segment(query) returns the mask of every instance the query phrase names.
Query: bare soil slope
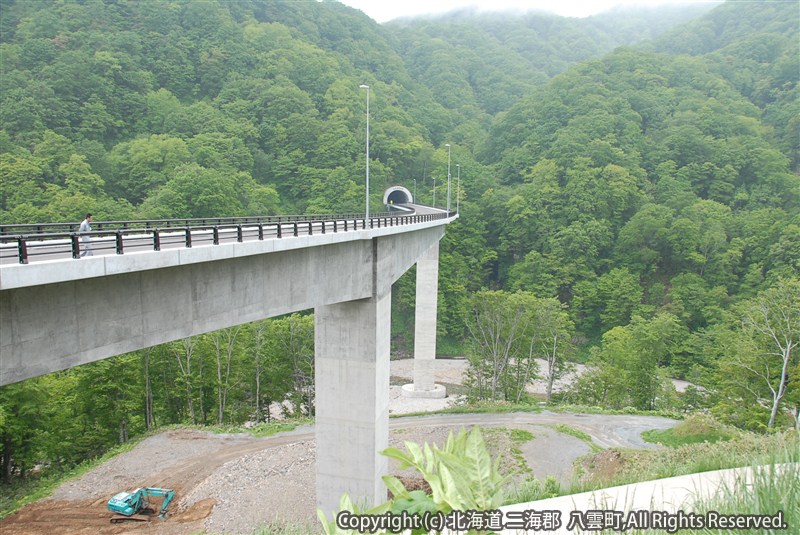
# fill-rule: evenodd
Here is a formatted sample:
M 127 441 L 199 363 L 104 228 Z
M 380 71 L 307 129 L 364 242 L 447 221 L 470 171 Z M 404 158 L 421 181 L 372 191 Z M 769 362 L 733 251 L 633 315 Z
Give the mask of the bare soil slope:
M 5 535 L 125 533 L 196 533 L 204 530 L 203 523 L 209 516 L 218 500 L 213 497 L 205 497 L 190 503 L 185 499 L 219 469 L 231 461 L 237 461 L 255 453 L 279 449 L 288 444 L 295 449 L 309 449 L 308 442 L 314 435 L 306 431 L 280 437 L 257 438 L 246 435 L 217 435 L 191 430 L 176 430 L 167 432 L 148 438 L 131 451 L 123 454 L 98 467 L 81 477 L 58 488 L 50 498 L 30 505 L 0 522 L 0 530 Z M 177 493 L 167 520 L 154 517 L 151 522 L 130 522 L 114 525 L 109 521 L 114 515 L 106 509 L 107 500 L 117 492 L 145 486 L 173 488 Z M 313 485 L 309 493 L 313 504 Z

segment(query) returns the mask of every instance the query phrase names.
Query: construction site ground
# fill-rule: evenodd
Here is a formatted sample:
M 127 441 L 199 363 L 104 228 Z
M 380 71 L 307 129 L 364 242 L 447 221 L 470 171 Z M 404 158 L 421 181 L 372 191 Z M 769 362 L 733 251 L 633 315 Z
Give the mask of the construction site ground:
M 31 504 L 0 521 L 0 532 L 5 535 L 104 534 L 250 534 L 274 520 L 308 524 L 308 533 L 318 532 L 314 493 L 315 449 L 313 427 L 306 426 L 291 432 L 270 437 L 256 437 L 246 434 L 213 434 L 193 429 L 174 429 L 149 437 L 132 449 L 96 467 L 79 478 L 64 483 L 48 498 Z M 601 447 L 652 447 L 641 440 L 640 433 L 647 429 L 665 429 L 676 423 L 665 418 L 623 415 L 617 416 L 544 412 L 539 413 L 430 415 L 390 419 L 390 444 L 401 447 L 404 441 L 442 443 L 450 432 L 477 424 L 486 428 L 499 427 L 529 430 L 535 438 L 521 446 L 524 461 L 536 477 L 554 476 L 565 483 L 571 478 L 573 460 L 590 451 L 589 445 L 577 438 L 556 431 L 553 426 L 560 423 L 585 432 Z M 107 500 L 117 492 L 146 486 L 172 488 L 177 493 L 165 521 L 154 516 L 147 522 L 111 523 L 112 514 L 106 508 Z M 399 393 L 400 386 L 392 386 L 390 413 L 397 414 L 435 410 L 452 401 L 403 398 Z M 463 365 L 441 360 L 436 381 L 452 384 L 460 384 Z M 496 455 L 508 456 L 509 468 L 512 463 L 507 435 L 499 434 L 489 441 Z M 409 362 L 397 361 L 403 364 L 391 366 L 394 379 L 411 376 Z M 389 472 L 410 478 L 414 473 L 400 472 L 393 463 Z

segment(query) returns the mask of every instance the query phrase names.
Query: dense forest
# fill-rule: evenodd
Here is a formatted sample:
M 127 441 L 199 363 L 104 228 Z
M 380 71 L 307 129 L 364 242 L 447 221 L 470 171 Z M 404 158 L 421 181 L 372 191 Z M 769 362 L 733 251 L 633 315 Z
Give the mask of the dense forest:
M 621 10 L 577 20 L 543 13 L 489 14 L 461 11 L 438 17 L 399 20 L 382 25 L 335 1 L 0 0 L 0 223 L 76 221 L 90 210 L 98 220 L 347 212 L 363 209 L 365 94 L 359 84 L 370 85 L 371 205 L 379 206 L 384 188 L 401 183 L 427 204 L 444 198 L 449 143 L 461 185 L 460 219 L 449 227 L 440 249 L 439 353 L 469 355 L 469 399 L 523 400 L 525 383 L 538 375 L 551 383 L 576 360 L 589 370 L 570 388 L 548 394 L 549 400 L 625 410 L 708 411 L 729 423 L 755 430 L 800 425 L 800 125 L 798 6 L 795 1 L 729 2 L 716 7 Z M 266 417 L 265 406 L 287 399 L 287 412 L 313 414 L 313 314 L 304 313 L 211 333 L 0 388 L 0 467 L 5 483 L 25 477 L 32 468 L 67 468 L 149 429 L 170 423 L 235 424 Z M 413 348 L 414 272 L 402 277 L 393 290 L 393 353 Z M 489 322 L 508 343 L 502 354 L 479 336 Z M 687 378 L 695 386 L 678 395 L 668 378 Z

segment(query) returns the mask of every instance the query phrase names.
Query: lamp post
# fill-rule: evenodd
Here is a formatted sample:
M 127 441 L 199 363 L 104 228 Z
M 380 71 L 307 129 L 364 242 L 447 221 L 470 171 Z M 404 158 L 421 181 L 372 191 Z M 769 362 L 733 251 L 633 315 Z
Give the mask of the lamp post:
M 436 179 L 437 178 L 433 177 L 433 206 L 435 209 L 436 199 Z
M 413 179 L 414 185 L 414 194 L 413 192 L 414 197 L 414 201 L 416 204 L 416 192 L 417 180 L 415 179 Z
M 366 109 L 366 180 L 365 191 L 366 189 L 365 198 L 365 219 L 369 219 L 369 215 L 370 211 L 369 206 L 369 105 L 370 85 L 363 84 L 358 87 L 367 90 Z
M 456 209 L 457 214 L 459 213 L 460 197 L 460 164 L 457 164 L 457 211 Z
M 451 174 L 450 170 L 451 152 L 451 144 L 446 144 L 448 151 L 448 157 L 447 188 L 447 211 L 449 215 L 451 204 Z

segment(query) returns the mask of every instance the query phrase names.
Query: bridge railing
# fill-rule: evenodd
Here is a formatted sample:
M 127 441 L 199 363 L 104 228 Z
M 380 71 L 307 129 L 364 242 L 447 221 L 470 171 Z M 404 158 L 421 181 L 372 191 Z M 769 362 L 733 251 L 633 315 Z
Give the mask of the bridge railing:
M 371 215 L 368 220 L 361 214 L 349 214 L 310 216 L 274 216 L 239 218 L 197 219 L 93 222 L 93 231 L 82 233 L 75 231 L 75 223 L 65 223 L 26 225 L 5 225 L 0 227 L 0 264 L 15 262 L 26 264 L 33 260 L 47 260 L 69 256 L 78 260 L 88 247 L 93 254 L 124 254 L 131 251 L 159 251 L 163 249 L 271 239 L 353 231 L 412 224 L 448 218 L 455 213 L 417 214 L 399 214 L 395 211 Z M 26 233 L 11 232 L 28 229 Z
M 212 218 L 192 218 L 159 220 L 92 221 L 92 226 L 95 231 L 162 228 L 180 228 L 216 225 L 272 223 L 315 220 L 313 221 L 340 219 L 364 219 L 364 213 L 346 213 L 344 214 L 294 215 Z M 0 238 L 8 236 L 56 233 L 77 232 L 81 222 L 65 222 L 61 223 L 5 224 L 0 224 Z M 392 212 L 371 213 L 372 218 L 387 217 L 397 214 Z

